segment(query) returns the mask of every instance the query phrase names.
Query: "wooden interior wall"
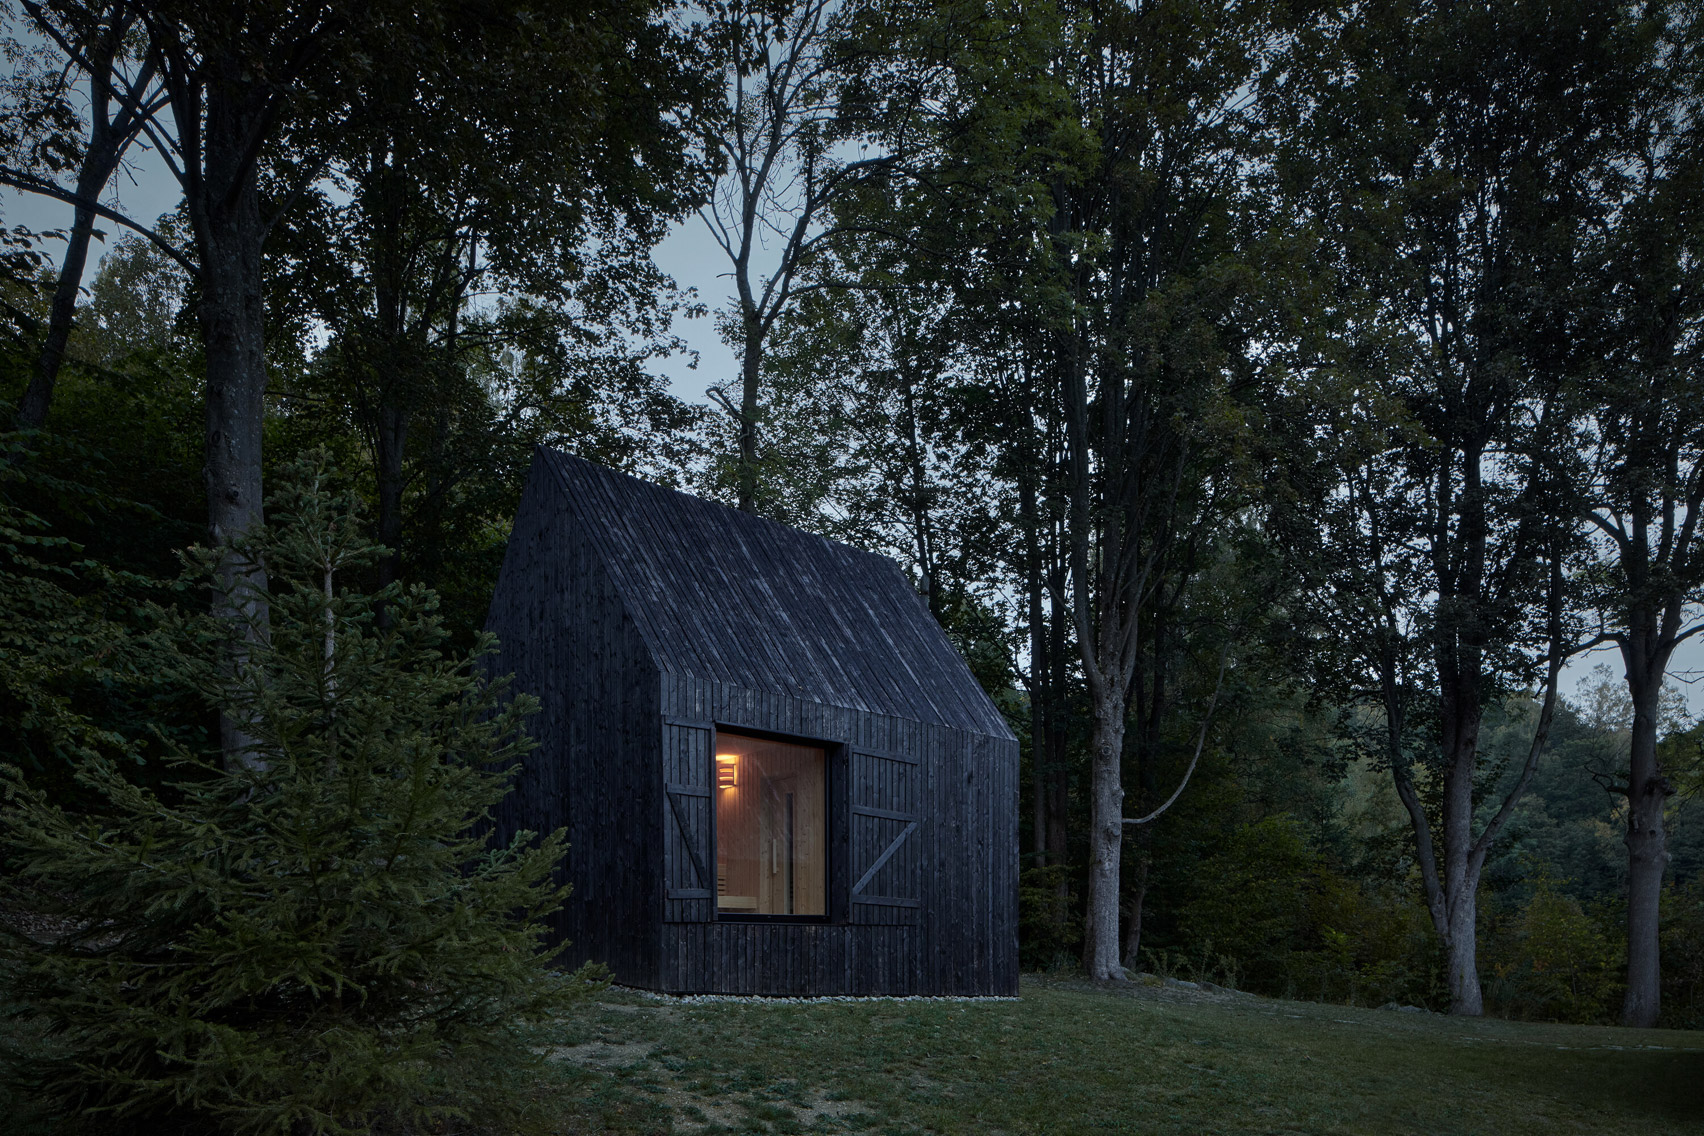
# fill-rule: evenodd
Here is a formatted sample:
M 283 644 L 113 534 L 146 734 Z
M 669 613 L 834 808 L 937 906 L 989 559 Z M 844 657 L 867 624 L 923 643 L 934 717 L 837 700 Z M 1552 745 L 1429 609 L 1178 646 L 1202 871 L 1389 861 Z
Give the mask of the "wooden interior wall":
M 824 749 L 718 731 L 716 735 L 715 846 L 718 910 L 819 917 L 827 915 L 827 763 Z M 719 780 L 724 757 L 728 758 L 735 784 L 724 786 Z
M 569 844 L 565 875 L 573 890 L 551 929 L 566 944 L 559 960 L 568 967 L 590 959 L 606 963 L 621 983 L 656 986 L 658 973 L 656 929 L 662 905 L 662 837 L 656 803 L 662 800 L 657 673 L 648 651 L 602 563 L 600 552 L 577 532 L 554 480 L 535 467 L 523 496 L 486 625 L 501 640 L 492 673 L 515 673 L 515 690 L 533 694 L 543 705 L 529 725 L 538 744 L 498 814 L 500 836 L 524 829 L 545 833 L 566 826 Z

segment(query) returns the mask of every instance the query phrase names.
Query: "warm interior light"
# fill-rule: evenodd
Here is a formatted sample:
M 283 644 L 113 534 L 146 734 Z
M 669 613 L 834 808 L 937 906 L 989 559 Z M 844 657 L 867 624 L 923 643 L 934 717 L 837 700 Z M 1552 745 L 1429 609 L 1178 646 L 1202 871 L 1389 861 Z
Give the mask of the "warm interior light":
M 717 791 L 713 794 L 716 877 L 715 907 L 720 917 L 795 916 L 821 918 L 827 915 L 829 825 L 827 787 L 827 756 L 823 747 L 719 733 L 714 749 Z

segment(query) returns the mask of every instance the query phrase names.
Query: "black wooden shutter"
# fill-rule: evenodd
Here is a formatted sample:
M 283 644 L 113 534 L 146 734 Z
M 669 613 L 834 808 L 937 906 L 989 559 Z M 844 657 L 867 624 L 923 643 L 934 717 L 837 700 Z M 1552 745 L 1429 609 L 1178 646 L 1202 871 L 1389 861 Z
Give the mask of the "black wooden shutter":
M 851 918 L 854 923 L 912 923 L 920 906 L 918 816 L 919 766 L 914 759 L 901 755 L 854 751 L 850 754 L 850 840 Z
M 714 918 L 714 882 L 715 856 L 712 831 L 711 748 L 713 732 L 708 725 L 668 722 L 664 724 L 665 838 L 665 920 L 671 922 L 702 922 Z

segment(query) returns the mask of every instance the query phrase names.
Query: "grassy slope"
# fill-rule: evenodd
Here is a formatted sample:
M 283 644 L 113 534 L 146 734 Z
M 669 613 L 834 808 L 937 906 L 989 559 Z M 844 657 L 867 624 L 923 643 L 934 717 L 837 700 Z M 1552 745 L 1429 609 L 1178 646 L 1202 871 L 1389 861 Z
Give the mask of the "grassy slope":
M 1139 988 L 1116 994 L 1078 984 L 1026 983 L 1019 1002 L 711 1003 L 662 1003 L 613 992 L 553 1038 L 565 1082 L 558 1086 L 568 1132 L 862 1131 L 885 1133 L 1176 1133 L 1657 1134 L 1704 1132 L 1704 1034 L 1456 1020 L 1434 1016 Z

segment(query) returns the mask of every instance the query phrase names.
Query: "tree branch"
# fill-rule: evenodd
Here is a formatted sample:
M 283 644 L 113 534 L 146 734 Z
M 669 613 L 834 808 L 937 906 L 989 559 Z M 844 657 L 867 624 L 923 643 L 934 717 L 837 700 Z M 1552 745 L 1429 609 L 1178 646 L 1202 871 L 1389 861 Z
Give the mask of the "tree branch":
M 1221 689 L 1228 659 L 1229 639 L 1222 647 L 1221 657 L 1214 691 L 1201 725 L 1192 759 L 1181 780 L 1169 798 L 1155 810 L 1141 818 L 1122 818 L 1125 825 L 1142 825 L 1152 822 L 1168 810 L 1181 796 L 1198 764 Z
M 160 234 L 138 223 L 119 212 L 37 176 L 5 166 L 0 166 L 0 184 L 24 191 L 50 197 L 88 210 L 135 232 L 148 240 L 197 279 L 201 276 L 200 267 Z

